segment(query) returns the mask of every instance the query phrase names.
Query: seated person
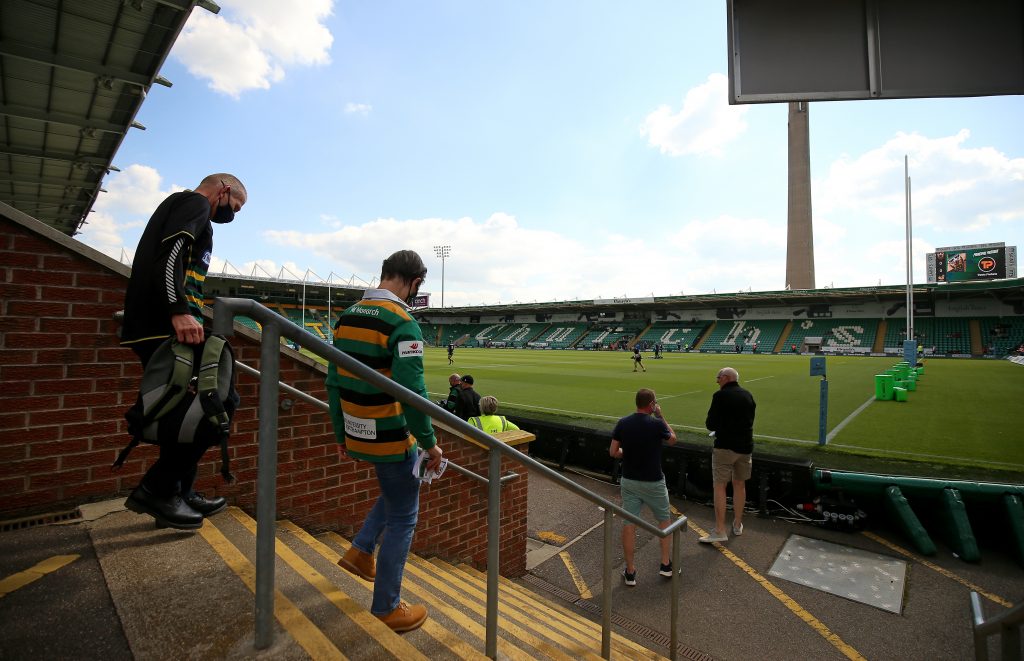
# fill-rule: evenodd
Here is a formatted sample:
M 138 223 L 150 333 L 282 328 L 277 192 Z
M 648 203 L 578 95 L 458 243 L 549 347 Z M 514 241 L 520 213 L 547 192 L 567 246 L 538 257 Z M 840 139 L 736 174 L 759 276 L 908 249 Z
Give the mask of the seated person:
M 498 400 L 492 396 L 486 396 L 481 398 L 480 403 L 480 407 L 482 415 L 469 418 L 468 422 L 472 425 L 481 429 L 488 434 L 493 434 L 499 432 L 519 429 L 517 425 L 507 420 L 504 416 L 496 415 L 496 411 L 498 406 Z

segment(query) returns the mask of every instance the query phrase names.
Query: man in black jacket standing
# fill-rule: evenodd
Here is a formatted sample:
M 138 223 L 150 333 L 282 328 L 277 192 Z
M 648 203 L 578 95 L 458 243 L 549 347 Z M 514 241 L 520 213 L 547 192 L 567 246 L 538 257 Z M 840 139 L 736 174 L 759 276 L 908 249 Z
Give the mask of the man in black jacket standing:
M 467 374 L 461 378 L 458 404 L 455 411 L 456 415 L 464 420 L 481 415 L 480 404 L 481 396 L 474 390 L 474 379 L 471 375 Z
M 137 247 L 127 288 L 121 344 L 135 351 L 144 369 L 155 351 L 169 336 L 184 344 L 199 345 L 205 340 L 202 312 L 204 301 L 203 287 L 213 250 L 213 223 L 229 223 L 247 201 L 247 190 L 234 174 L 220 173 L 207 175 L 195 190 L 173 193 L 161 203 L 151 217 Z M 129 510 L 154 516 L 158 525 L 181 529 L 201 528 L 203 518 L 222 510 L 227 504 L 223 497 L 208 499 L 192 490 L 198 463 L 207 447 L 197 443 L 161 444 L 159 457 L 124 503 Z
M 729 482 L 733 484 L 733 503 L 734 519 L 732 529 L 735 536 L 743 534 L 742 516 L 745 503 L 745 482 L 751 477 L 753 440 L 752 430 L 755 416 L 755 401 L 748 391 L 739 386 L 737 370 L 726 366 L 719 371 L 716 378 L 720 388 L 713 396 L 705 424 L 715 438 L 712 461 L 716 528 L 698 541 L 705 543 L 722 542 L 728 539 L 726 528 L 726 493 Z

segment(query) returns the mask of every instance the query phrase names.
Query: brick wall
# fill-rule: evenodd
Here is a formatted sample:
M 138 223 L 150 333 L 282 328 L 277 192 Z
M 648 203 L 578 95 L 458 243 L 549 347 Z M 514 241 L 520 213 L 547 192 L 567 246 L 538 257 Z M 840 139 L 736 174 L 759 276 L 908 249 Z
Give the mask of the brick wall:
M 141 369 L 133 353 L 118 346 L 114 313 L 120 311 L 129 268 L 0 203 L 0 520 L 73 507 L 83 502 L 125 496 L 157 456 L 155 446 L 139 445 L 119 472 L 109 468 L 128 438 L 123 414 L 134 401 Z M 378 494 L 371 464 L 340 459 L 327 413 L 300 400 L 287 410 L 279 410 L 277 513 L 311 530 L 334 529 L 351 538 Z M 486 486 L 449 470 L 441 480 L 422 488 L 420 520 L 413 551 L 484 567 L 486 560 Z M 255 509 L 258 381 L 240 372 L 238 387 L 243 403 L 235 418 L 230 448 L 235 484 L 225 485 L 218 474 L 219 452 L 212 448 L 200 466 L 197 490 L 222 495 L 252 513 Z M 502 496 L 501 572 L 509 577 L 525 573 L 527 494 L 527 474 L 505 458 L 502 473 L 513 470 L 522 476 L 504 486 Z M 281 380 L 324 401 L 324 369 L 300 354 L 282 349 Z M 487 452 L 439 431 L 439 443 L 452 461 L 482 475 L 487 475 Z M 259 370 L 259 343 L 254 332 L 237 324 L 233 344 L 238 359 Z

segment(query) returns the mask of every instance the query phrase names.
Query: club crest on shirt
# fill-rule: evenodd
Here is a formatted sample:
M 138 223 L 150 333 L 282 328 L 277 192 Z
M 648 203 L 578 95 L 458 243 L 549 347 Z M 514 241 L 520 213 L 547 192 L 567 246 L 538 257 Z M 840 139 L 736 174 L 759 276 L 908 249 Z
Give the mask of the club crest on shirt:
M 209 266 L 209 265 L 211 261 L 212 255 L 210 251 L 205 251 L 202 257 L 202 261 L 205 265 Z
M 399 358 L 415 357 L 416 356 L 422 357 L 424 355 L 423 342 L 421 341 L 406 341 L 398 343 L 398 354 Z

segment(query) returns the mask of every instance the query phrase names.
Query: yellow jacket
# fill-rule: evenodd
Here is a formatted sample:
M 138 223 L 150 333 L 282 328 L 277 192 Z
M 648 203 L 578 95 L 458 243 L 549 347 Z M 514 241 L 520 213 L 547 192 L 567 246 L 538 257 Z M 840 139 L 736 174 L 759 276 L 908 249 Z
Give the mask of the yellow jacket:
M 507 420 L 504 416 L 496 415 L 483 415 L 469 418 L 468 422 L 472 425 L 481 429 L 490 435 L 499 432 L 519 429 L 517 425 Z

